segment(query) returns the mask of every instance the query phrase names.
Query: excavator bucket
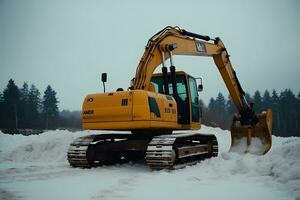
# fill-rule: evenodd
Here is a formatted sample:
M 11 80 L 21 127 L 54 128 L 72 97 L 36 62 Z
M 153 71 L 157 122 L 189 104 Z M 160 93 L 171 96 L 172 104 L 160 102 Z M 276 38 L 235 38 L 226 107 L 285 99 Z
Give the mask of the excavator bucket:
M 267 153 L 270 149 L 272 144 L 272 114 L 271 110 L 268 110 L 256 115 L 258 121 L 255 126 L 247 126 L 241 125 L 241 121 L 238 117 L 234 117 L 231 129 L 231 144 L 230 151 L 240 153 L 249 153 L 259 155 L 263 155 Z

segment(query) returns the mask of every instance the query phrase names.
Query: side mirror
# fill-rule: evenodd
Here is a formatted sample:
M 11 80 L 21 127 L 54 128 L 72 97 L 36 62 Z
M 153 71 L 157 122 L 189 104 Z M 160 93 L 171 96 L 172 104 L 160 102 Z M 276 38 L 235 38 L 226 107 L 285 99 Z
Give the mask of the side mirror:
M 107 73 L 102 73 L 101 76 L 101 81 L 103 82 L 107 82 Z
M 200 81 L 200 85 L 199 83 L 197 90 L 199 91 L 197 92 L 202 92 L 203 90 L 202 78 L 200 77 L 195 79 L 199 79 Z
M 101 76 L 101 81 L 103 82 L 103 86 L 104 92 L 105 94 L 105 83 L 107 80 L 107 73 L 102 73 Z
M 198 92 L 202 92 L 203 90 L 203 85 L 201 84 L 199 85 L 198 86 Z

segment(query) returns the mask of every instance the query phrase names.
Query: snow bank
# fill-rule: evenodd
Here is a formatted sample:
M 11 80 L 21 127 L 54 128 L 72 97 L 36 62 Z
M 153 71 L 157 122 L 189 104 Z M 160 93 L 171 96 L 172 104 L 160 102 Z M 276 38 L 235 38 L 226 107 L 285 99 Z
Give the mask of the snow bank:
M 173 197 L 169 199 L 193 199 L 201 197 L 203 199 L 220 199 L 226 197 L 233 199 L 300 199 L 300 138 L 285 138 L 273 137 L 273 145 L 272 149 L 267 155 L 261 156 L 228 152 L 230 144 L 229 132 L 218 129 L 212 129 L 207 127 L 203 129 L 209 133 L 213 130 L 216 134 L 220 145 L 220 153 L 218 157 L 205 160 L 194 166 L 189 166 L 184 169 L 168 172 L 160 171 L 145 178 L 151 180 L 143 181 L 142 185 L 136 184 L 133 194 L 127 199 L 159 199 Z M 150 194 L 145 191 L 150 187 L 152 191 L 156 191 L 156 194 Z M 115 197 L 125 194 L 115 193 Z M 176 188 L 176 194 L 173 198 L 174 188 Z M 165 196 L 158 196 L 163 194 Z
M 222 130 L 218 128 L 212 128 L 203 126 L 199 132 L 211 134 L 215 134 L 218 140 L 219 146 L 219 156 L 211 159 L 202 161 L 196 165 L 187 167 L 183 169 L 169 172 L 167 171 L 152 172 L 149 168 L 145 167 L 139 171 L 136 166 L 126 165 L 120 166 L 116 171 L 120 170 L 120 174 L 130 171 L 137 176 L 136 180 L 137 184 L 130 190 L 134 190 L 134 192 L 129 193 L 127 189 L 123 191 L 117 190 L 115 197 L 122 196 L 122 192 L 126 193 L 127 199 L 138 199 L 145 198 L 144 194 L 150 194 L 144 191 L 150 188 L 158 193 L 153 193 L 145 199 L 158 198 L 154 194 L 170 194 L 172 189 L 176 188 L 189 191 L 190 197 L 193 198 L 202 194 L 204 198 L 211 199 L 221 198 L 223 193 L 229 195 L 224 190 L 236 190 L 236 199 L 252 199 L 256 197 L 253 194 L 259 193 L 259 199 L 266 199 L 277 196 L 276 192 L 280 191 L 292 197 L 280 196 L 283 193 L 278 193 L 277 199 L 300 199 L 300 137 L 295 137 L 283 138 L 273 136 L 273 144 L 270 152 L 263 156 L 259 156 L 248 154 L 241 154 L 229 152 L 230 144 L 230 132 Z M 49 131 L 39 135 L 26 136 L 18 135 L 7 135 L 0 132 L 0 163 L 32 163 L 30 162 L 45 163 L 66 162 L 66 155 L 69 144 L 76 138 L 82 136 L 95 133 L 95 132 L 84 131 L 72 133 L 67 131 L 56 130 L 58 131 Z M 84 171 L 84 173 L 102 173 L 103 170 L 110 174 L 115 173 L 116 169 L 112 168 L 100 169 L 93 171 Z M 104 190 L 95 196 L 96 199 L 102 197 L 105 193 L 105 187 L 111 187 L 105 183 Z M 180 199 L 180 191 L 177 198 L 173 195 L 175 199 Z M 238 195 L 240 187 L 243 194 Z M 245 192 L 249 187 L 249 193 Z M 138 184 L 141 180 L 142 184 Z M 163 187 L 164 191 L 160 191 Z M 110 191 L 109 195 L 113 195 Z M 101 176 L 103 180 L 103 174 Z
M 293 195 L 296 199 L 300 199 L 300 138 L 279 138 L 273 137 L 274 144 L 271 150 L 267 155 L 263 156 L 257 156 L 248 154 L 244 155 L 233 153 L 224 152 L 217 158 L 213 160 L 204 161 L 203 164 L 205 163 L 208 165 L 216 166 L 216 172 L 218 177 L 221 177 L 223 173 L 227 176 L 245 176 L 252 179 L 257 179 L 258 182 L 265 182 L 269 184 L 278 184 L 279 188 Z M 218 165 L 222 165 L 221 169 Z
M 61 162 L 67 160 L 67 151 L 70 144 L 74 139 L 81 136 L 85 136 L 91 134 L 100 134 L 98 133 L 106 134 L 112 132 L 106 131 L 87 131 L 71 132 L 64 130 L 57 130 L 53 131 L 48 131 L 38 135 L 22 136 L 24 135 L 11 135 L 5 134 L 0 131 L 0 163 L 7 162 Z M 221 151 L 228 151 L 230 143 L 229 132 L 216 128 L 211 128 L 203 127 L 200 132 L 211 134 L 216 134 L 219 144 Z
M 87 133 L 83 132 L 78 132 L 72 133 L 68 131 L 60 130 L 54 131 L 48 131 L 42 134 L 38 135 L 22 136 L 24 135 L 9 135 L 0 133 L 0 163 L 7 162 L 55 162 L 66 161 L 66 154 L 69 145 L 74 139 Z

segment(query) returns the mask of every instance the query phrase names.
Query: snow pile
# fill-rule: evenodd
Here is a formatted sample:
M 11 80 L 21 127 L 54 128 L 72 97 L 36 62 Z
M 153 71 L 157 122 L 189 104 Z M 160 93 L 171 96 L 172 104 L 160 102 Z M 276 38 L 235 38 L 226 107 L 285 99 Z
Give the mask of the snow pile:
M 0 133 L 0 163 L 7 162 L 57 162 L 66 161 L 66 153 L 68 149 L 69 144 L 76 138 L 87 134 L 83 132 L 70 133 L 72 132 L 61 130 L 57 130 L 55 131 L 49 131 L 39 135 L 32 135 L 28 136 L 18 135 L 9 135 Z
M 251 140 L 251 142 L 249 146 L 247 148 L 247 139 L 248 138 L 244 137 L 240 139 L 236 139 L 236 140 L 233 147 L 231 147 L 230 151 L 235 152 L 242 154 L 246 153 L 245 152 L 245 150 L 250 153 L 258 155 L 261 155 L 263 151 L 264 153 L 265 146 L 262 142 L 260 138 L 254 137 Z
M 242 154 L 223 152 L 217 159 L 205 161 L 201 164 L 206 164 L 216 168 L 214 175 L 225 178 L 224 176 L 240 176 L 247 177 L 248 179 L 257 180 L 257 182 L 262 182 L 266 184 L 270 184 L 274 186 L 278 186 L 280 189 L 289 193 L 297 199 L 300 199 L 300 138 L 279 138 L 273 137 L 274 144 L 271 150 L 267 155 L 263 156 L 259 156 L 248 154 L 244 155 Z
M 300 198 L 300 137 L 291 137 L 287 138 L 273 137 L 273 143 L 274 147 L 269 154 L 266 155 L 266 162 L 264 166 L 262 162 L 260 164 L 260 166 L 262 169 L 261 171 L 265 173 L 267 172 L 271 175 L 277 180 L 282 183 L 293 183 L 298 184 L 298 188 L 299 200 Z M 258 160 L 262 161 L 262 157 Z
M 67 151 L 70 144 L 74 139 L 79 137 L 84 136 L 91 134 L 99 134 L 99 131 L 87 131 L 71 132 L 64 130 L 57 130 L 55 131 L 48 131 L 39 135 L 32 135 L 28 136 L 18 135 L 10 135 L 0 132 L 0 163 L 9 162 L 62 162 L 67 160 Z M 215 128 L 215 129 L 204 127 L 201 130 L 201 132 L 211 134 L 215 133 L 220 144 L 219 144 L 221 151 L 228 151 L 230 143 L 229 131 L 224 131 L 220 129 Z M 101 134 L 106 134 L 112 132 L 106 131 L 101 131 Z M 121 133 L 115 131 L 113 133 Z
M 273 136 L 273 144 L 271 150 L 266 155 L 262 156 L 229 152 L 231 140 L 229 131 L 203 126 L 199 132 L 216 135 L 219 145 L 219 156 L 201 162 L 196 165 L 173 171 L 152 171 L 144 164 L 128 164 L 91 169 L 76 169 L 69 167 L 66 161 L 66 155 L 69 144 L 77 137 L 96 133 L 87 131 L 72 133 L 60 130 L 47 132 L 40 135 L 25 136 L 17 135 L 6 135 L 0 132 L 0 190 L 2 181 L 2 187 L 9 191 L 23 191 L 29 199 L 75 199 L 113 199 L 163 199 L 220 199 L 226 197 L 233 199 L 300 199 L 300 137 L 281 138 Z M 49 166 L 43 167 L 37 166 L 33 163 L 43 163 Z M 25 168 L 20 167 L 17 163 L 25 163 Z M 4 163 L 10 163 L 7 167 Z M 26 188 L 23 187 L 26 180 Z M 45 194 L 50 194 L 46 198 Z
M 116 199 L 121 196 L 125 196 L 128 199 L 197 199 L 223 199 L 223 198 L 238 199 L 300 199 L 300 138 L 281 138 L 273 137 L 274 143 L 273 148 L 266 156 L 261 156 L 228 152 L 229 146 L 228 132 L 215 129 L 221 148 L 221 152 L 218 157 L 205 160 L 194 166 L 190 166 L 183 169 L 169 172 L 162 171 L 143 174 L 143 180 L 141 181 L 138 174 L 130 179 L 123 190 L 115 191 L 112 189 L 101 190 L 100 194 L 95 197 L 95 199 Z M 136 183 L 131 187 L 130 181 Z M 149 188 L 156 192 L 149 192 Z

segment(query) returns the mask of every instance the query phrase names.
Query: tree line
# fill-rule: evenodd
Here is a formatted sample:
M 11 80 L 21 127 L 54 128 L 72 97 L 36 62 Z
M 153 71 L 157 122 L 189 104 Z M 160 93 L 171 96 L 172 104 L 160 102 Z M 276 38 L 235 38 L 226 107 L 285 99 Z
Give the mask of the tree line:
M 248 103 L 253 102 L 254 104 L 254 108 L 257 113 L 261 112 L 267 109 L 271 109 L 273 113 L 273 133 L 274 135 L 286 137 L 291 136 L 300 136 L 300 93 L 296 96 L 290 89 L 286 89 L 279 93 L 274 89 L 271 94 L 268 90 L 264 91 L 263 95 L 257 90 L 252 97 L 249 93 L 246 93 L 245 97 Z M 208 106 L 204 105 L 203 101 L 200 100 L 200 104 L 202 105 L 202 111 L 203 115 L 202 122 L 207 125 L 212 126 L 220 127 L 224 129 L 230 129 L 231 124 L 234 113 L 237 113 L 237 110 L 230 97 L 230 96 L 226 99 L 222 93 L 218 93 L 217 98 L 211 98 L 209 102 Z
M 73 113 L 65 110 L 59 113 L 57 94 L 49 84 L 44 92 L 42 98 L 40 92 L 33 83 L 29 86 L 27 82 L 24 82 L 23 86 L 20 88 L 15 84 L 14 80 L 10 79 L 5 89 L 0 94 L 0 128 L 3 129 L 13 130 L 18 129 L 54 129 L 62 127 L 63 128 L 71 127 L 72 128 L 80 128 L 81 126 L 80 118 L 75 116 L 81 116 L 77 113 Z
M 81 129 L 81 122 L 80 111 L 74 111 L 72 112 L 67 110 L 59 111 L 57 94 L 49 84 L 42 96 L 40 92 L 33 83 L 29 86 L 27 82 L 20 88 L 15 84 L 14 80 L 10 79 L 5 89 L 0 94 L 0 129 L 54 129 L 58 128 L 77 129 Z M 289 88 L 279 93 L 274 89 L 271 94 L 267 89 L 261 96 L 260 91 L 256 91 L 252 97 L 248 92 L 245 96 L 248 103 L 253 102 L 255 111 L 259 113 L 269 108 L 273 111 L 273 134 L 279 136 L 300 136 L 300 93 L 296 96 Z M 207 106 L 200 100 L 202 115 L 202 123 L 209 126 L 220 127 L 224 129 L 230 129 L 233 116 L 237 111 L 230 97 L 225 98 L 223 94 L 219 93 L 216 98 L 211 98 Z

